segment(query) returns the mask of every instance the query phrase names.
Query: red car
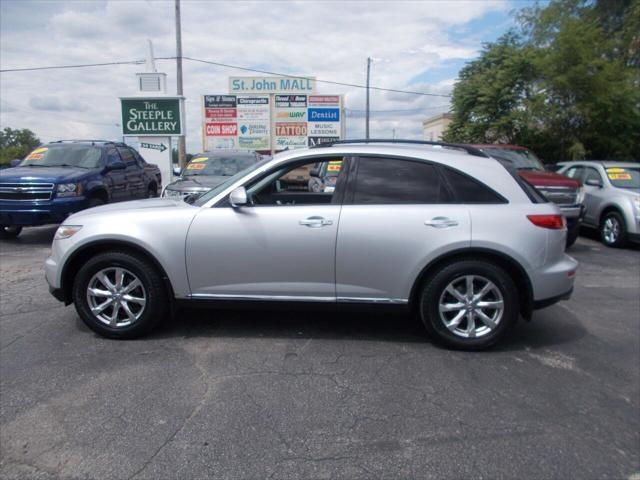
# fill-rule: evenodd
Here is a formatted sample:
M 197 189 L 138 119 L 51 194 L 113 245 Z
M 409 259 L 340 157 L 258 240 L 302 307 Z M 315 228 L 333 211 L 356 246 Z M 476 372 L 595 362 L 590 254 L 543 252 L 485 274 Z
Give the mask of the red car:
M 568 231 L 567 242 L 567 247 L 573 244 L 577 238 L 584 211 L 584 189 L 580 181 L 555 173 L 546 171 L 541 161 L 531 150 L 521 146 L 498 144 L 477 144 L 473 146 L 493 157 L 513 164 L 522 178 L 535 187 L 549 200 L 557 204 L 566 218 Z

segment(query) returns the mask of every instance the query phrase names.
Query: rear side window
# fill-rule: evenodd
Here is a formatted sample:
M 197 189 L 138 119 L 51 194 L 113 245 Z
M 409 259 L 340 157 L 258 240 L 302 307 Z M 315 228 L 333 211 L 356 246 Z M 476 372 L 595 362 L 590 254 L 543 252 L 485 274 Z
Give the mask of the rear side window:
M 121 147 L 117 147 L 118 151 L 120 154 L 123 160 L 127 166 L 134 166 L 135 164 L 135 159 L 131 151 L 127 148 Z
M 441 178 L 435 166 L 424 162 L 398 159 L 394 158 L 364 157 L 358 159 L 357 175 L 353 195 L 353 204 L 425 204 L 446 203 L 450 201 L 450 196 L 442 183 Z
M 482 183 L 468 176 L 453 169 L 444 167 L 443 172 L 449 184 L 453 191 L 455 197 L 453 202 L 467 204 L 488 204 L 509 203 L 503 197 Z

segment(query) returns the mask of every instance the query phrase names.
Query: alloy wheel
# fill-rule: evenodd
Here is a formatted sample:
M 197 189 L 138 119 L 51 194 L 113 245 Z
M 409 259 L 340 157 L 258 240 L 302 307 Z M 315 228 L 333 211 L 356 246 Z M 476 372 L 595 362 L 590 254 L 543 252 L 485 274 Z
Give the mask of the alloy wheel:
M 94 316 L 101 322 L 113 328 L 126 327 L 137 321 L 144 312 L 147 298 L 145 289 L 139 278 L 130 271 L 120 267 L 108 267 L 97 272 L 88 283 L 86 295 L 89 307 Z
M 619 237 L 620 233 L 620 225 L 618 221 L 615 217 L 612 216 L 605 219 L 603 227 L 603 236 L 606 242 L 610 244 L 616 243 Z
M 441 294 L 439 302 L 439 310 L 440 318 L 446 327 L 455 335 L 465 338 L 477 338 L 487 335 L 493 331 L 501 321 L 504 311 L 504 303 L 503 296 L 498 287 L 487 278 L 477 275 L 466 275 L 457 278 L 450 282 Z

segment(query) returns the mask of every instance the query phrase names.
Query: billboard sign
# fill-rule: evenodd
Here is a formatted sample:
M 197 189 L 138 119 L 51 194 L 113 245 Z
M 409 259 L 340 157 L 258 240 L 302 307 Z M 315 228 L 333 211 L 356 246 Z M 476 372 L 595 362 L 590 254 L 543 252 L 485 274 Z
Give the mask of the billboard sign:
M 254 150 L 280 150 L 306 147 L 341 139 L 344 128 L 342 117 L 342 95 L 310 95 L 285 92 L 267 95 L 203 95 L 203 140 L 205 150 L 220 148 L 236 148 Z
M 229 77 L 229 94 L 263 94 L 267 93 L 276 94 L 284 94 L 288 93 L 295 94 L 315 94 L 316 82 L 314 77 L 285 77 L 265 76 L 263 77 Z
M 183 134 L 182 130 L 181 97 L 160 97 L 156 98 L 136 97 L 121 98 L 122 132 L 123 136 L 178 136 Z

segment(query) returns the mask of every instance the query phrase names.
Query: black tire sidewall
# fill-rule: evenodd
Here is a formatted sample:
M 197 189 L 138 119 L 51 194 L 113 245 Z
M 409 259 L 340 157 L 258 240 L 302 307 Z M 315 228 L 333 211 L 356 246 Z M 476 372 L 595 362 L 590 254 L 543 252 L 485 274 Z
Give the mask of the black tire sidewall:
M 87 208 L 91 208 L 103 205 L 106 203 L 101 199 L 96 197 L 89 199 L 89 207 Z
M 422 320 L 428 332 L 440 342 L 452 348 L 466 350 L 480 350 L 488 347 L 500 340 L 518 318 L 519 310 L 519 299 L 516 287 L 512 279 L 501 267 L 482 260 L 461 260 L 442 267 L 425 281 L 420 299 L 420 312 Z M 440 295 L 450 282 L 457 278 L 466 275 L 477 275 L 487 278 L 495 284 L 502 294 L 504 303 L 504 310 L 502 319 L 494 331 L 482 337 L 470 339 L 460 337 L 451 332 L 440 319 L 439 308 Z
M 621 215 L 617 212 L 608 212 L 602 219 L 600 226 L 600 237 L 601 241 L 604 245 L 609 247 L 618 248 L 623 247 L 626 242 L 626 226 L 624 220 Z M 614 217 L 620 226 L 620 233 L 616 242 L 611 243 L 606 241 L 604 235 L 604 225 L 606 221 L 609 217 Z
M 80 268 L 75 278 L 72 293 L 73 301 L 77 311 L 83 321 L 91 330 L 105 337 L 121 339 L 135 338 L 147 332 L 163 319 L 167 311 L 167 297 L 162 278 L 153 266 L 138 257 L 127 252 L 121 252 L 113 251 L 99 254 L 92 258 Z M 121 267 L 130 271 L 140 279 L 146 292 L 147 300 L 143 314 L 138 320 L 129 326 L 116 328 L 107 325 L 99 321 L 92 313 L 86 299 L 86 289 L 91 278 L 100 270 L 109 267 Z
M 21 226 L 3 225 L 1 226 L 0 227 L 0 238 L 8 239 L 12 239 L 15 238 L 21 234 L 22 228 Z M 11 229 L 13 230 L 4 230 L 7 228 Z

